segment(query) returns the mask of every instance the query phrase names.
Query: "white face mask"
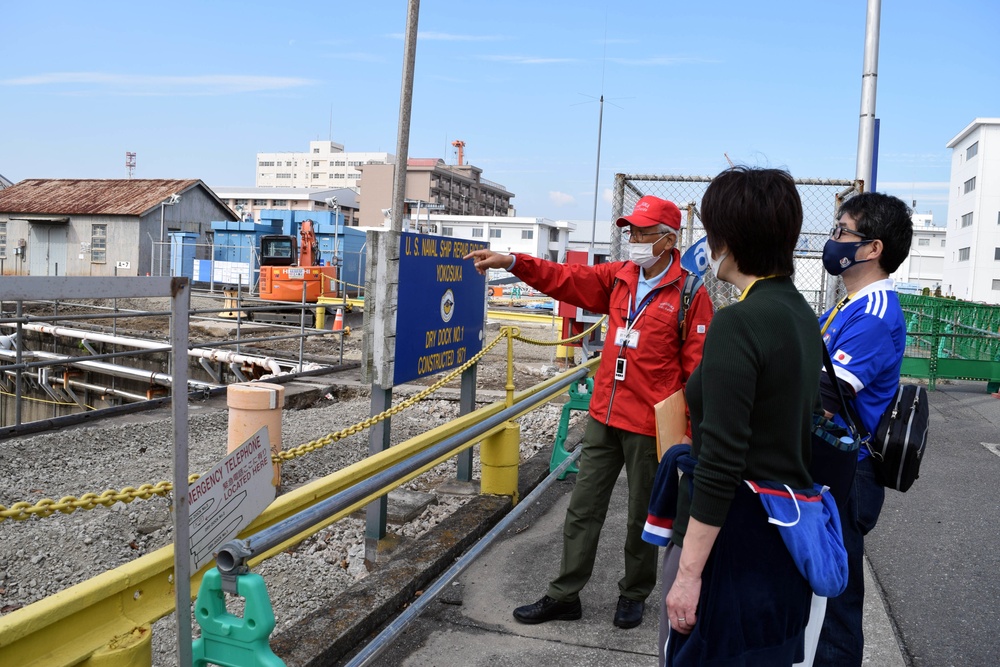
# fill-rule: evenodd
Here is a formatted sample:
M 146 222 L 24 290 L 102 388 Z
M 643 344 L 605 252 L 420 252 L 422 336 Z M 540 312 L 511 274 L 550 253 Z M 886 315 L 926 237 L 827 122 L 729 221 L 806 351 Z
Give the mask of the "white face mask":
M 641 268 L 644 269 L 651 267 L 659 260 L 663 253 L 656 255 L 653 254 L 653 249 L 654 243 L 628 243 L 630 260 Z
M 712 271 L 717 279 L 722 264 L 729 254 L 729 252 L 724 253 L 720 257 L 716 259 L 710 251 L 709 256 L 709 264 Z

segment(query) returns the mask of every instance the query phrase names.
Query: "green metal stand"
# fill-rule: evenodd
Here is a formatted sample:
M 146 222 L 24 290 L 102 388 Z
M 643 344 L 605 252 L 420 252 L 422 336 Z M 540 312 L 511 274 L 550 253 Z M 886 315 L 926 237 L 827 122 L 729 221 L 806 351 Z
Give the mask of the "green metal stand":
M 285 663 L 273 653 L 269 645 L 269 637 L 275 626 L 275 618 L 263 578 L 255 573 L 242 574 L 236 577 L 238 592 L 245 600 L 244 617 L 240 618 L 228 612 L 226 608 L 221 575 L 214 567 L 204 575 L 196 602 L 196 619 L 203 635 L 192 643 L 193 667 L 205 667 L 210 664 L 222 667 L 285 667 Z
M 589 410 L 589 405 L 593 390 L 593 379 L 588 377 L 584 383 L 578 383 L 571 385 L 568 392 L 569 400 L 563 407 L 555 441 L 550 461 L 550 471 L 554 471 L 569 456 L 569 452 L 565 449 L 565 444 L 568 434 L 570 414 L 572 410 Z M 570 473 L 579 473 L 578 465 L 574 462 L 558 479 L 563 480 Z

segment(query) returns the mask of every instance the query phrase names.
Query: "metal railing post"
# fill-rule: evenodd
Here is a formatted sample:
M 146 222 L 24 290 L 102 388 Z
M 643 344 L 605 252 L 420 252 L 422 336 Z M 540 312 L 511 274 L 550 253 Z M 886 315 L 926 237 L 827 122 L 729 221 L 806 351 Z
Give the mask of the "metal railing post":
M 303 369 L 304 343 L 305 339 L 305 325 L 307 297 L 307 284 L 304 278 L 303 280 L 302 287 L 302 298 L 300 314 L 300 329 L 299 348 L 298 369 L 300 373 Z M 320 279 L 322 281 L 322 275 Z
M 190 294 L 190 284 L 186 278 L 172 280 L 171 321 L 170 337 L 171 343 L 171 361 L 174 368 L 171 395 L 173 426 L 173 486 L 175 490 L 173 494 L 175 598 L 177 626 L 177 648 L 178 664 L 182 667 L 189 667 L 192 663 L 191 595 L 190 524 L 188 497 L 188 407 L 187 402 L 188 374 L 187 359 Z
M 461 379 L 460 410 L 459 415 L 469 414 L 475 410 L 476 398 L 476 384 L 478 363 L 462 372 Z M 457 457 L 457 477 L 458 481 L 471 482 L 473 475 L 473 448 L 469 448 L 459 453 Z
M 16 307 L 17 324 L 16 343 L 16 362 L 19 367 L 16 372 L 15 379 L 15 426 L 20 426 L 22 419 L 22 370 L 20 367 L 23 362 L 23 300 L 16 300 Z
M 387 510 L 387 496 L 383 495 L 366 506 L 365 557 L 366 563 L 373 563 L 377 561 L 378 545 L 379 541 L 386 536 Z M 372 426 L 369 433 L 369 453 L 373 455 L 389 448 L 391 442 L 390 437 L 390 428 L 391 416 Z M 380 414 L 392 406 L 392 388 L 385 389 L 377 384 L 372 384 L 370 417 Z

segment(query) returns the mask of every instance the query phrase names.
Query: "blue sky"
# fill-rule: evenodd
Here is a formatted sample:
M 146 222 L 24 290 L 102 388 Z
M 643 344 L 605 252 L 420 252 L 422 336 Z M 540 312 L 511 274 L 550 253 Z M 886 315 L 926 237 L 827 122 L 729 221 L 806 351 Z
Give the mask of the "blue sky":
M 467 160 L 514 193 L 518 214 L 587 221 L 592 217 L 599 96 L 605 94 L 598 216 L 610 216 L 609 194 L 615 172 L 712 175 L 726 167 L 725 152 L 737 163 L 785 168 L 802 178 L 854 178 L 866 5 L 864 0 L 648 2 L 423 0 L 421 8 L 409 155 L 456 161 L 451 141 L 465 140 Z M 125 151 L 138 153 L 137 178 L 198 178 L 214 186 L 252 186 L 257 151 L 306 150 L 310 140 L 331 138 L 353 151 L 395 151 L 406 1 L 264 3 L 260 2 L 55 2 L 6 4 L 0 14 L 0 173 L 9 178 L 123 178 Z M 976 117 L 1000 117 L 1000 4 L 994 0 L 884 0 L 882 8 L 877 110 L 881 125 L 878 189 L 896 194 L 945 222 L 950 153 L 945 144 Z

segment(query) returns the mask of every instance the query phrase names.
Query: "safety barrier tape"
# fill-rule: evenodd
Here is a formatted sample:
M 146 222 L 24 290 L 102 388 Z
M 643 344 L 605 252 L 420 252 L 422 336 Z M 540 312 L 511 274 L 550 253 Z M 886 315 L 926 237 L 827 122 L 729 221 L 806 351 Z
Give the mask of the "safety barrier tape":
M 508 336 L 529 344 L 545 346 L 568 344 L 585 337 L 604 322 L 604 318 L 583 332 L 567 339 L 555 341 L 543 341 L 521 336 L 516 329 L 505 327 L 499 335 L 479 352 L 462 365 L 422 391 L 379 414 L 348 427 L 271 456 L 273 463 L 281 463 L 320 449 L 328 445 L 360 432 L 414 405 L 437 391 L 476 363 Z M 33 516 L 47 517 L 57 513 L 70 514 L 78 510 L 92 510 L 99 506 L 108 507 L 118 502 L 129 503 L 137 499 L 147 500 L 155 496 L 165 496 L 173 490 L 172 482 L 162 481 L 155 484 L 144 484 L 138 487 L 125 487 L 120 490 L 109 489 L 99 494 L 87 493 L 80 496 L 64 496 L 60 500 L 42 499 L 34 503 L 18 502 L 8 507 L 0 504 L 0 522 L 10 519 L 18 521 L 27 520 Z M 189 478 L 189 484 L 198 479 L 201 474 L 191 474 Z

